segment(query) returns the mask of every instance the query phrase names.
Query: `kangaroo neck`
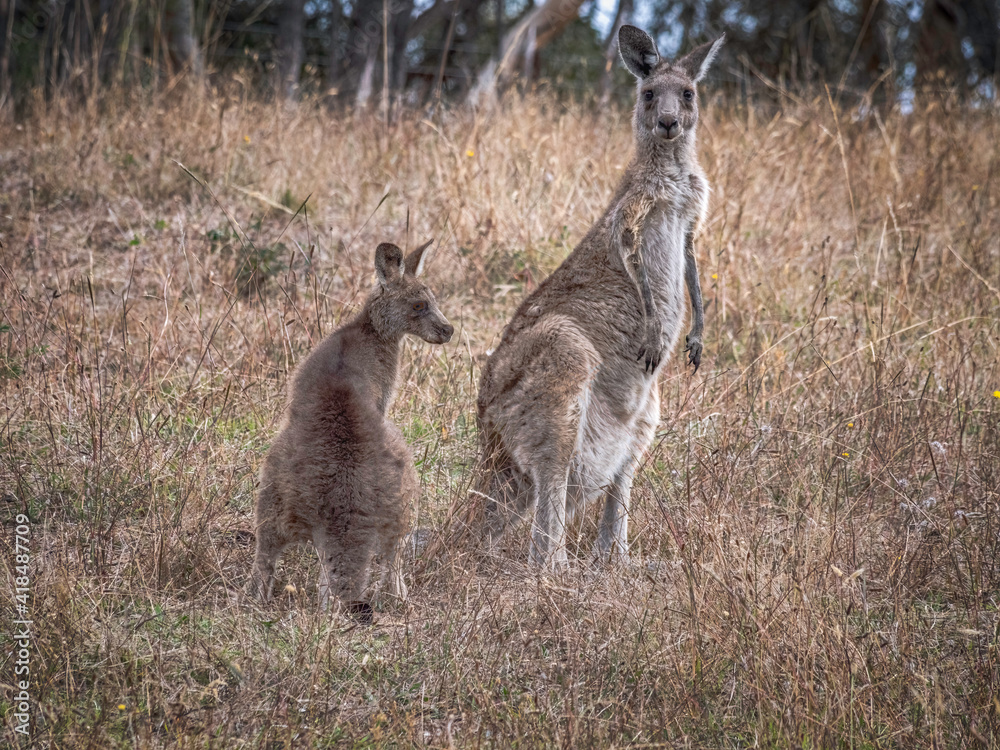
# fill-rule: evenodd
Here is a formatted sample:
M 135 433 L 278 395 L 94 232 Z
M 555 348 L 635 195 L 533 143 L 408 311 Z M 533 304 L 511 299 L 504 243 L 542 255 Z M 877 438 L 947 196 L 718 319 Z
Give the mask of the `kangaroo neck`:
M 631 165 L 632 169 L 645 175 L 673 178 L 681 177 L 689 172 L 694 161 L 694 133 L 686 134 L 674 142 L 664 141 L 657 138 L 637 137 L 635 154 Z
M 362 336 L 366 341 L 364 367 L 380 411 L 385 414 L 390 406 L 395 394 L 400 360 L 402 333 L 393 334 L 387 331 L 386 321 L 381 320 L 377 309 L 373 310 L 371 303 L 366 305 L 354 322 Z

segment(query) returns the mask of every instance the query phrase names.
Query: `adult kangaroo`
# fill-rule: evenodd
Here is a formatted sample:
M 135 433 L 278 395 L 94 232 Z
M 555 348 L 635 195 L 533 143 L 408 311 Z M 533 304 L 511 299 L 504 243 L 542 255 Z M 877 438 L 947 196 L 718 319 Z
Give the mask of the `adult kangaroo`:
M 629 503 L 634 472 L 653 439 L 659 419 L 658 364 L 674 347 L 683 325 L 685 281 L 693 308 L 693 325 L 686 339 L 689 362 L 697 370 L 702 356 L 703 306 L 692 239 L 707 210 L 709 186 L 696 157 L 697 83 L 704 77 L 724 39 L 705 44 L 673 63 L 661 59 L 651 36 L 628 24 L 619 30 L 619 49 L 625 65 L 638 79 L 633 122 L 635 153 L 607 210 L 558 269 L 521 303 L 482 372 L 478 401 L 482 494 L 486 496 L 486 531 L 494 544 L 512 522 L 533 515 L 529 561 L 550 568 L 566 562 L 566 531 L 576 513 L 596 498 L 605 497 L 594 557 L 598 559 L 627 558 Z

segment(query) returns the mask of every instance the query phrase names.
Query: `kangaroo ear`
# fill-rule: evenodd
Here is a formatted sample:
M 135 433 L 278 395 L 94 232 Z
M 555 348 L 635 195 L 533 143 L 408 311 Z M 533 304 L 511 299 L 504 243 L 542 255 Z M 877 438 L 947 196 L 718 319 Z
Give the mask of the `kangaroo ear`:
M 427 257 L 426 252 L 433 243 L 432 239 L 423 245 L 417 248 L 408 254 L 405 259 L 405 273 L 414 276 L 420 276 L 423 271 L 425 258 Z
M 390 243 L 383 243 L 377 246 L 375 257 L 375 268 L 379 283 L 383 288 L 398 282 L 404 272 L 404 263 L 403 254 L 399 247 Z
M 717 55 L 725 39 L 725 33 L 713 42 L 703 44 L 693 50 L 687 55 L 675 63 L 675 67 L 680 67 L 695 84 L 704 77 Z
M 660 58 L 653 40 L 648 34 L 635 26 L 622 25 L 618 34 L 619 51 L 623 62 L 630 72 L 638 78 L 643 79 L 649 75 L 657 64 Z

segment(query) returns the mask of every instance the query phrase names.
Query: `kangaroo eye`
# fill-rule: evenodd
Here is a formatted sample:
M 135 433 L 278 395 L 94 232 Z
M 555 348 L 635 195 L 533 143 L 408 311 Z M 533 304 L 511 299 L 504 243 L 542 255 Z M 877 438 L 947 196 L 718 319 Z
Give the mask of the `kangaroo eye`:
M 686 101 L 690 101 L 692 100 L 694 96 L 694 92 L 692 90 L 688 89 L 683 91 L 683 96 Z
M 652 90 L 648 90 L 644 92 L 644 98 L 646 101 L 650 101 L 654 98 L 654 94 Z
M 420 302 L 415 302 L 412 306 L 413 311 L 418 312 L 423 312 L 427 307 L 427 303 L 423 301 L 418 301 Z

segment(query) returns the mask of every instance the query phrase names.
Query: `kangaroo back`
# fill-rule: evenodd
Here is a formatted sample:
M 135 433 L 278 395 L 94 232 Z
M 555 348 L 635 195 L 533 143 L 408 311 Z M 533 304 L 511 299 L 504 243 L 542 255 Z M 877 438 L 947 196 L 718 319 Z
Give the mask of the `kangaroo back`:
M 326 608 L 331 594 L 346 603 L 357 603 L 365 593 L 372 559 L 378 554 L 388 566 L 390 592 L 403 598 L 406 594 L 399 563 L 408 507 L 418 486 L 410 452 L 399 429 L 385 418 L 395 392 L 402 338 L 407 332 L 432 343 L 446 344 L 454 330 L 440 311 L 432 291 L 416 276 L 422 269 L 427 244 L 405 257 L 397 246 L 385 243 L 376 248 L 375 269 L 378 282 L 357 317 L 322 341 L 298 368 L 292 382 L 284 425 L 264 460 L 256 509 L 257 550 L 252 581 L 254 592 L 266 599 L 271 596 L 275 561 L 288 543 L 313 542 L 320 557 L 319 603 Z M 360 613 L 370 612 L 369 604 L 351 605 Z

